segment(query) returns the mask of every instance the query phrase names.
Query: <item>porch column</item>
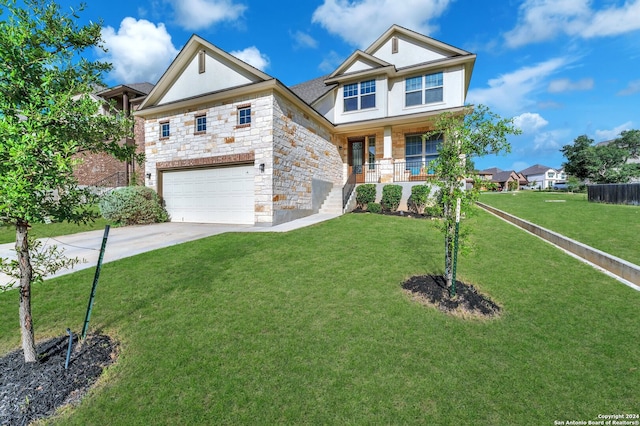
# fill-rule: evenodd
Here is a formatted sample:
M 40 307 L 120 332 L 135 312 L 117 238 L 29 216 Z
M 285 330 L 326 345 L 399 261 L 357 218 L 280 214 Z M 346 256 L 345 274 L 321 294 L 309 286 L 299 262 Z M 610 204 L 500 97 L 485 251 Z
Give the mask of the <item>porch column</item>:
M 392 131 L 391 126 L 386 126 L 384 129 L 384 139 L 383 158 L 387 159 L 392 158 Z
M 380 162 L 380 183 L 393 183 L 393 170 L 394 170 L 392 154 L 392 131 L 391 126 L 386 126 L 384 129 L 383 152 L 383 158 Z

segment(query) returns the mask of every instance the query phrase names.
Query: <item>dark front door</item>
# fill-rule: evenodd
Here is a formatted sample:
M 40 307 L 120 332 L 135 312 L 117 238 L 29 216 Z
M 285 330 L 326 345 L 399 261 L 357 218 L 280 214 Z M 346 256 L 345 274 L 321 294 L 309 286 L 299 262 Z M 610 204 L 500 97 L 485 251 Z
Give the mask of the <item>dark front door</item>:
M 360 138 L 356 139 L 349 139 L 349 166 L 350 172 L 356 174 L 356 183 L 362 183 L 365 181 L 364 176 L 364 160 L 365 142 L 364 138 Z

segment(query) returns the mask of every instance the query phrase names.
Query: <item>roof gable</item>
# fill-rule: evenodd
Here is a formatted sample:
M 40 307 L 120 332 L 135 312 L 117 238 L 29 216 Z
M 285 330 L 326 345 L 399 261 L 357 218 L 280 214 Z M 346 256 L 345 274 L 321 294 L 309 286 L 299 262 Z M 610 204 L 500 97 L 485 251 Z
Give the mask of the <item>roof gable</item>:
M 475 56 L 471 53 L 429 37 L 410 30 L 397 25 L 393 25 L 366 49 L 365 52 L 382 60 L 393 64 L 398 68 L 409 66 L 419 63 L 424 63 L 462 56 Z
M 142 104 L 140 109 L 152 106 L 165 104 L 202 95 L 257 83 L 273 79 L 271 76 L 253 67 L 198 36 L 194 34 L 179 53 Z M 204 72 L 200 69 L 203 60 Z
M 387 67 L 391 67 L 392 65 L 378 58 L 359 50 L 357 50 L 338 67 L 326 80 L 331 80 L 337 77 L 374 70 L 376 70 Z

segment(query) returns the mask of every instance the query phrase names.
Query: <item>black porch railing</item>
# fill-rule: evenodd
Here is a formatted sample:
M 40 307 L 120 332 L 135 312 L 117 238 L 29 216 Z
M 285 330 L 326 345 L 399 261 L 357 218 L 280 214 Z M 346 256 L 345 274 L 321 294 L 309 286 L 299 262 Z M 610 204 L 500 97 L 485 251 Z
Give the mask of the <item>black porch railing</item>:
M 350 197 L 356 185 L 356 175 L 357 174 L 353 173 L 348 176 L 347 181 L 343 187 L 343 209 L 345 208 Z
M 427 180 L 434 177 L 434 172 L 424 165 L 423 161 L 394 161 L 394 174 L 393 178 L 394 182 L 426 181 Z

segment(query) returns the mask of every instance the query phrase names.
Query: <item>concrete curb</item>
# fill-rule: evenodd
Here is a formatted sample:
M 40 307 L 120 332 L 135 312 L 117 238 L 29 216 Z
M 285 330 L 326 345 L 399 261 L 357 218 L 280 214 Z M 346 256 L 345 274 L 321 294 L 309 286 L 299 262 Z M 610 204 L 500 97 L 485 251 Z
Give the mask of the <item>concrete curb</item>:
M 544 228 L 500 210 L 482 203 L 478 202 L 476 204 L 487 211 L 505 220 L 574 255 L 622 279 L 623 282 L 636 290 L 640 291 L 640 266 L 634 264 L 574 240 L 552 231 Z

